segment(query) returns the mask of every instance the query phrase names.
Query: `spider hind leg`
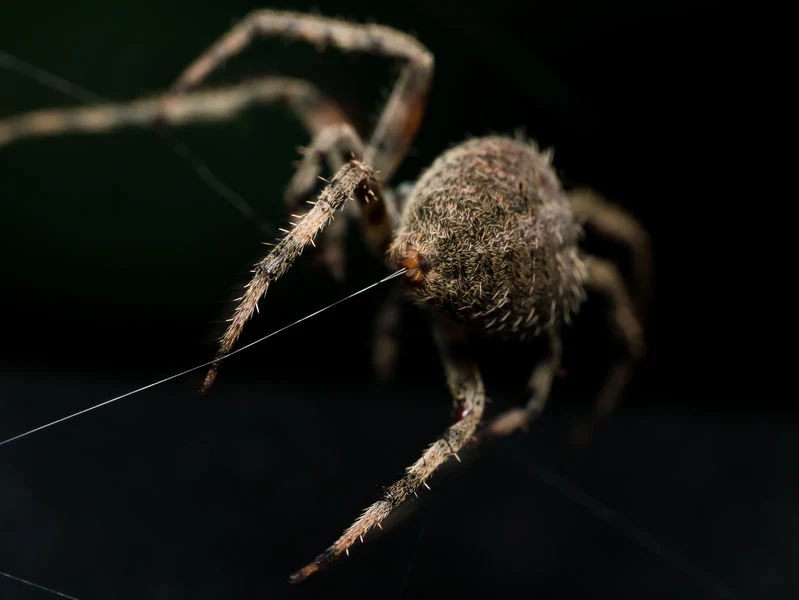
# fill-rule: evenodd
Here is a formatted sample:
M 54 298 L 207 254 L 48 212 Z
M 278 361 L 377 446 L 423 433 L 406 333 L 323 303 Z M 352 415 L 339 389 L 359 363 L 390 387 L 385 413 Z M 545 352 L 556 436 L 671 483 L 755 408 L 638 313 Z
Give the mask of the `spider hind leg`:
M 607 303 L 607 317 L 610 325 L 623 347 L 623 354 L 613 363 L 594 404 L 593 416 L 586 422 L 577 424 L 572 432 L 572 438 L 575 443 L 582 445 L 590 439 L 598 423 L 607 419 L 616 409 L 620 396 L 631 380 L 635 364 L 644 358 L 646 351 L 642 326 L 625 283 L 617 267 L 611 262 L 588 255 L 585 260 L 588 276 L 586 280 L 586 288 L 604 297 Z
M 532 395 L 524 408 L 513 408 L 495 417 L 486 427 L 484 433 L 490 437 L 508 435 L 518 429 L 524 429 L 540 415 L 548 399 L 555 375 L 561 369 L 562 351 L 562 343 L 559 331 L 554 331 L 550 334 L 548 353 L 536 366 L 528 381 L 528 386 Z

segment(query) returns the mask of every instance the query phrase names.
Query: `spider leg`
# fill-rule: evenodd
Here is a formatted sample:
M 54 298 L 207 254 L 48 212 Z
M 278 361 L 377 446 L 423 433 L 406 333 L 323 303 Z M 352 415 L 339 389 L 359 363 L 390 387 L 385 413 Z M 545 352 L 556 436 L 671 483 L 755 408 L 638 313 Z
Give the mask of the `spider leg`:
M 518 429 L 525 429 L 535 419 L 540 415 L 548 399 L 554 377 L 560 368 L 562 357 L 562 344 L 560 334 L 556 330 L 549 335 L 549 349 L 546 357 L 537 364 L 528 382 L 532 394 L 525 408 L 510 409 L 495 418 L 486 426 L 485 433 L 490 436 L 498 436 L 507 435 Z
M 346 162 L 351 159 L 361 160 L 364 151 L 361 139 L 352 127 L 346 123 L 340 123 L 326 128 L 315 137 L 310 147 L 306 151 L 298 169 L 288 186 L 285 196 L 286 203 L 290 210 L 296 210 L 303 200 L 309 197 L 319 180 L 323 162 L 326 162 L 329 170 L 334 173 Z M 367 243 L 374 254 L 382 257 L 399 218 L 394 200 L 395 195 L 387 191 L 383 196 L 382 206 L 374 205 L 361 205 L 361 215 Z
M 360 137 L 348 122 L 342 122 L 327 126 L 315 135 L 308 147 L 302 150 L 303 158 L 288 185 L 284 194 L 284 200 L 287 210 L 294 211 L 301 207 L 302 203 L 310 198 L 324 170 L 325 165 L 334 173 L 344 165 L 351 157 L 362 161 L 363 153 L 363 144 Z
M 391 28 L 372 24 L 358 24 L 320 16 L 264 9 L 252 12 L 239 22 L 185 70 L 174 85 L 170 96 L 165 99 L 164 110 L 168 110 L 172 98 L 193 88 L 229 59 L 239 53 L 257 37 L 276 37 L 307 42 L 321 48 L 333 46 L 345 51 L 366 52 L 403 60 L 405 65 L 370 140 L 363 159 L 380 173 L 382 181 L 387 183 L 403 158 L 420 125 L 433 70 L 433 56 L 420 42 L 408 35 Z
M 569 193 L 568 197 L 574 214 L 578 221 L 588 226 L 599 234 L 618 244 L 625 246 L 630 252 L 632 263 L 632 277 L 633 297 L 638 317 L 643 320 L 652 290 L 652 252 L 649 234 L 634 217 L 619 207 L 609 202 L 589 188 L 579 188 Z
M 471 358 L 464 331 L 450 322 L 436 319 L 435 335 L 445 368 L 448 386 L 459 409 L 460 420 L 453 424 L 425 450 L 421 458 L 407 468 L 405 475 L 388 488 L 381 499 L 365 509 L 361 516 L 326 550 L 289 578 L 292 583 L 300 582 L 348 550 L 357 540 L 383 521 L 391 512 L 419 489 L 440 465 L 453 456 L 471 439 L 482 417 L 485 403 L 484 387 L 477 365 Z
M 382 205 L 382 194 L 379 182 L 372 168 L 358 160 L 350 160 L 339 170 L 321 192 L 312 208 L 294 222 L 291 230 L 285 231 L 285 235 L 262 260 L 254 265 L 252 279 L 246 286 L 227 328 L 220 340 L 217 356 L 221 357 L 230 351 L 246 323 L 256 310 L 259 300 L 267 291 L 271 283 L 287 272 L 294 261 L 308 244 L 312 244 L 315 237 L 334 218 L 336 211 L 342 207 L 348 198 L 354 198 L 361 204 Z M 210 369 L 200 390 L 205 394 L 214 381 L 218 367 L 218 361 Z
M 314 137 L 309 147 L 303 150 L 303 157 L 284 194 L 284 200 L 289 214 L 299 212 L 307 201 L 312 197 L 323 174 L 338 172 L 345 162 L 353 158 L 359 160 L 363 157 L 363 142 L 349 123 L 343 122 L 327 126 Z M 314 257 L 316 261 L 322 264 L 335 280 L 343 281 L 345 265 L 345 254 L 344 247 L 348 226 L 348 219 L 336 219 L 322 233 L 316 247 Z M 347 203 L 343 208 L 350 217 L 355 207 Z M 390 199 L 386 197 L 386 202 L 390 205 Z
M 587 255 L 584 260 L 587 271 L 585 283 L 587 289 L 598 293 L 605 297 L 608 303 L 608 319 L 616 334 L 623 343 L 626 354 L 613 364 L 595 401 L 593 418 L 592 422 L 578 426 L 573 437 L 579 442 L 584 442 L 589 438 L 596 423 L 609 417 L 615 409 L 622 392 L 631 379 L 634 364 L 642 359 L 646 351 L 643 332 L 640 321 L 635 312 L 634 306 L 624 281 L 617 267 L 608 261 Z
M 400 286 L 395 284 L 379 310 L 374 323 L 372 350 L 372 364 L 375 372 L 380 379 L 387 380 L 393 375 L 398 353 L 398 335 L 401 322 L 400 304 L 404 296 Z M 413 189 L 415 182 L 403 182 L 395 187 L 385 189 L 384 194 L 387 206 L 399 214 L 403 206 Z
M 398 351 L 398 344 L 397 340 L 399 327 L 401 322 L 400 303 L 402 296 L 402 288 L 395 284 L 379 309 L 374 324 L 372 351 L 372 365 L 379 379 L 388 379 L 393 374 L 397 359 Z
M 228 120 L 240 111 L 257 104 L 286 103 L 314 136 L 331 124 L 346 121 L 346 116 L 311 84 L 303 80 L 283 77 L 266 77 L 248 81 L 238 85 L 196 92 L 174 99 L 164 108 L 164 96 L 159 96 L 120 103 L 110 103 L 64 109 L 50 109 L 34 111 L 0 121 L 0 146 L 27 138 L 53 136 L 71 133 L 103 134 L 115 129 L 131 126 L 150 126 L 156 118 L 162 124 L 181 125 L 195 122 Z

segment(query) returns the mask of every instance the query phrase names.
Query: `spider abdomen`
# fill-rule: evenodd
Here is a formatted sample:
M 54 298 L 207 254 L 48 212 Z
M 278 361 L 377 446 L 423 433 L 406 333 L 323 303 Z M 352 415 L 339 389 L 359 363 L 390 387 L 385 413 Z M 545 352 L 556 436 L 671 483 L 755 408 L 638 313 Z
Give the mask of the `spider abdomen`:
M 403 210 L 399 229 L 389 252 L 392 263 L 410 268 L 408 280 L 417 296 L 423 301 L 449 313 L 455 319 L 483 332 L 522 337 L 550 329 L 577 309 L 584 296 L 583 285 L 584 269 L 576 247 L 580 230 L 573 217 L 568 202 L 550 163 L 550 154 L 539 152 L 534 143 L 498 136 L 471 139 L 443 153 L 419 179 Z

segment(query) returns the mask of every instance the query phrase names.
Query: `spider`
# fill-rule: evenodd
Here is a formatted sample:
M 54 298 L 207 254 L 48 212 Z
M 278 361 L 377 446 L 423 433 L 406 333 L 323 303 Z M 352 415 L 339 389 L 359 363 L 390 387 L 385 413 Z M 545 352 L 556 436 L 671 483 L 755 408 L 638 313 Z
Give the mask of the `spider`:
M 313 246 L 320 261 L 333 277 L 342 277 L 347 219 L 333 219 L 341 210 L 346 217 L 359 214 L 368 247 L 394 271 L 402 270 L 406 295 L 430 309 L 434 334 L 453 401 L 455 420 L 424 452 L 330 547 L 289 578 L 298 583 L 343 554 L 426 483 L 440 465 L 459 454 L 482 426 L 484 436 L 505 435 L 527 426 L 544 407 L 562 358 L 561 332 L 591 291 L 605 297 L 610 321 L 625 353 L 613 364 L 596 401 L 595 416 L 607 417 L 645 350 L 641 323 L 649 294 L 650 251 L 647 233 L 633 217 L 587 188 L 565 192 L 552 165 L 552 155 L 525 138 L 495 135 L 470 139 L 445 151 L 411 185 L 391 186 L 391 180 L 408 151 L 422 120 L 435 65 L 432 53 L 414 37 L 385 26 L 265 9 L 250 13 L 186 69 L 166 95 L 122 105 L 95 106 L 68 111 L 41 111 L 0 123 L 0 146 L 19 138 L 75 130 L 98 132 L 133 123 L 165 126 L 193 120 L 225 119 L 252 102 L 283 102 L 296 113 L 312 138 L 285 193 L 285 203 L 294 220 L 267 255 L 253 266 L 253 274 L 220 341 L 217 358 L 228 355 L 271 284 L 284 274 L 306 247 Z M 363 140 L 342 110 L 308 81 L 272 76 L 225 89 L 194 91 L 215 70 L 259 37 L 275 37 L 401 60 L 401 73 L 370 137 Z M 548 350 L 529 376 L 529 401 L 483 424 L 486 396 L 479 368 L 470 349 L 470 341 L 483 335 L 517 339 L 544 338 Z M 583 225 L 630 249 L 633 260 L 631 291 L 615 264 L 586 253 L 579 247 Z M 396 296 L 392 296 L 377 316 L 375 362 L 379 371 L 389 370 L 395 352 Z M 209 371 L 201 389 L 206 394 L 217 376 L 218 362 Z M 323 174 L 330 178 L 317 193 L 317 183 Z

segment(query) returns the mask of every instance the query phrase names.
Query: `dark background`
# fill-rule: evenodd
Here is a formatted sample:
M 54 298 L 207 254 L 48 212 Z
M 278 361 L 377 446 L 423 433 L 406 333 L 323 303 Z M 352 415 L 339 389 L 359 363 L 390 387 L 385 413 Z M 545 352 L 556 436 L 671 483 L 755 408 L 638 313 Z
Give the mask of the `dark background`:
M 737 307 L 750 288 L 726 277 L 725 262 L 750 255 L 745 241 L 723 230 L 737 198 L 728 181 L 748 174 L 728 158 L 731 145 L 751 127 L 745 118 L 729 119 L 754 67 L 729 15 L 710 3 L 531 3 L 498 2 L 314 3 L 323 14 L 377 21 L 416 34 L 436 55 L 436 74 L 425 122 L 396 180 L 412 179 L 442 150 L 469 135 L 522 130 L 555 152 L 555 164 L 566 185 L 589 184 L 638 216 L 654 238 L 656 292 L 648 331 L 649 357 L 615 417 L 587 448 L 572 448 L 566 432 L 585 411 L 613 352 L 599 312 L 588 307 L 567 336 L 566 377 L 531 434 L 511 436 L 474 454 L 463 469 L 445 469 L 399 527 L 299 588 L 286 585 L 287 575 L 323 549 L 448 422 L 450 404 L 423 313 L 410 307 L 404 313 L 402 356 L 393 382 L 377 383 L 368 366 L 371 322 L 388 286 L 351 301 L 226 363 L 209 399 L 198 398 L 199 372 L 0 448 L 0 569 L 86 599 L 337 595 L 406 598 L 450 592 L 468 597 L 524 592 L 539 597 L 696 598 L 725 597 L 794 598 L 799 586 L 787 571 L 797 560 L 796 412 L 772 399 L 745 391 L 740 356 L 752 351 L 729 325 L 747 309 Z M 148 130 L 124 130 L 105 136 L 70 136 L 0 147 L 0 247 L 4 314 L 0 369 L 1 439 L 208 359 L 239 286 L 263 251 L 261 231 L 211 190 L 161 136 Z M 110 99 L 123 100 L 164 90 L 185 66 L 254 5 L 244 2 L 146 2 L 115 5 L 97 2 L 17 4 L 0 12 L 0 49 Z M 281 193 L 306 135 L 290 114 L 280 109 L 258 107 L 225 124 L 186 127 L 169 132 L 251 204 L 261 222 L 283 226 Z M 309 77 L 344 106 L 363 132 L 369 129 L 398 69 L 386 60 L 265 41 L 231 62 L 211 82 L 233 82 L 255 74 L 278 73 Z M 252 340 L 378 279 L 384 272 L 354 234 L 346 284 L 334 284 L 304 259 L 272 289 L 245 337 Z M 523 400 L 523 383 L 535 360 L 535 348 L 490 345 L 481 349 L 493 412 Z M 43 107 L 74 105 L 69 97 L 9 70 L 0 70 L 0 117 Z M 0 579 L 2 598 L 39 598 L 43 593 Z M 563 490 L 563 478 L 587 493 Z

